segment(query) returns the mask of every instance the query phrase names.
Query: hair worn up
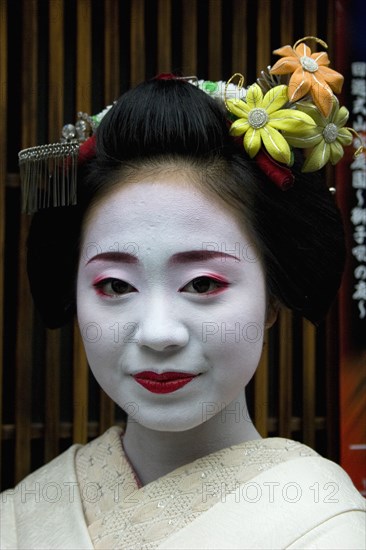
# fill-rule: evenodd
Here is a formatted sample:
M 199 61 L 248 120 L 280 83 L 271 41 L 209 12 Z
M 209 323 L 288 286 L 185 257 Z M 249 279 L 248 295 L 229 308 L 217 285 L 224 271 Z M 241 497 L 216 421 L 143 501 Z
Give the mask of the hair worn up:
M 224 106 L 194 86 L 182 80 L 153 80 L 141 84 L 123 95 L 103 119 L 97 131 L 96 159 L 80 169 L 78 177 L 78 206 L 44 209 L 33 216 L 28 242 L 28 274 L 35 303 L 48 327 L 55 328 L 64 324 L 75 314 L 75 284 L 81 231 L 84 218 L 90 208 L 113 187 L 129 180 L 143 169 L 155 170 L 167 163 L 190 166 L 197 175 L 198 184 L 203 191 L 220 198 L 235 211 L 237 217 L 250 232 L 264 265 L 269 295 L 314 323 L 322 319 L 334 299 L 341 281 L 345 258 L 344 234 L 341 219 L 333 197 L 319 174 L 301 174 L 297 160 L 293 168 L 295 185 L 287 191 L 280 191 L 263 173 L 230 136 Z

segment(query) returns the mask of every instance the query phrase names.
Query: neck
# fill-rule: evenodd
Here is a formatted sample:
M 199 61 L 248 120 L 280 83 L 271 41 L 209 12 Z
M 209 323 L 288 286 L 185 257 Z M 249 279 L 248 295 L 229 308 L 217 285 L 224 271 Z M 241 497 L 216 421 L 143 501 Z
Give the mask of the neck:
M 124 449 L 138 477 L 143 485 L 155 480 L 175 469 L 213 452 L 243 442 L 261 438 L 249 417 L 244 390 L 239 396 L 219 413 L 193 429 L 177 432 L 163 432 L 149 429 L 135 422 L 128 421 L 123 441 Z

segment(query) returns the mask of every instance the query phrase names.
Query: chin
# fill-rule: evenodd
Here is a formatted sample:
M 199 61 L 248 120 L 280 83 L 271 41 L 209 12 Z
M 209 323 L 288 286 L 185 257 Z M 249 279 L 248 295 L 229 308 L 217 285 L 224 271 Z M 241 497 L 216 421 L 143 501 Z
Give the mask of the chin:
M 182 432 L 191 430 L 204 423 L 201 412 L 194 416 L 192 415 L 189 416 L 185 414 L 176 415 L 172 415 L 166 412 L 161 414 L 152 415 L 150 410 L 148 414 L 136 414 L 133 418 L 129 417 L 129 422 L 135 422 L 148 429 L 159 432 Z

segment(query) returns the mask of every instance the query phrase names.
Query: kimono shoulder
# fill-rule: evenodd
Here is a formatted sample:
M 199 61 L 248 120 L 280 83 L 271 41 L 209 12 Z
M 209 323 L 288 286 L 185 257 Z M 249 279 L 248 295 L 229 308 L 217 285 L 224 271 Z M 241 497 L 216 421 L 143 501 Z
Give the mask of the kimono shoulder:
M 340 466 L 319 456 L 296 459 L 276 466 L 237 488 L 233 493 L 228 495 L 199 518 L 180 531 L 173 534 L 158 546 L 159 550 L 192 550 L 197 548 L 215 550 L 234 549 L 238 550 L 261 549 L 354 549 L 361 550 L 366 548 L 366 513 L 365 500 L 355 488 L 350 478 Z
M 42 467 L 25 478 L 13 489 L 7 490 L 0 495 L 0 548 L 4 550 L 13 549 L 93 549 L 85 521 L 75 469 L 75 455 L 80 445 L 74 445 L 46 465 Z

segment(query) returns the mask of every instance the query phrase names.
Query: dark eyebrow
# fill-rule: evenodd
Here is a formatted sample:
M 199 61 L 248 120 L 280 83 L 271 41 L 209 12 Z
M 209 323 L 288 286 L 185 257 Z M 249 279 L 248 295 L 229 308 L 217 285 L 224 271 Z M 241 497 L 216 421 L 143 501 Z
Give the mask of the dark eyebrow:
M 201 249 L 203 250 L 195 250 L 177 253 L 172 256 L 169 261 L 170 265 L 176 264 L 180 264 L 192 262 L 198 262 L 218 258 L 224 260 L 227 258 L 235 259 L 237 261 L 241 261 L 239 257 L 223 252 L 216 251 Z
M 224 260 L 227 258 L 235 259 L 237 261 L 241 261 L 238 257 L 224 252 L 205 250 L 195 250 L 176 253 L 170 258 L 168 264 L 171 265 L 205 261 L 218 258 Z M 137 264 L 139 261 L 137 257 L 129 253 L 116 251 L 107 252 L 98 254 L 89 259 L 86 265 L 95 261 L 99 261 L 122 262 L 132 264 Z
M 114 251 L 110 251 L 112 252 L 107 252 L 98 254 L 89 259 L 86 265 L 92 262 L 99 261 L 122 262 L 131 264 L 135 264 L 139 262 L 138 258 L 130 253 Z

